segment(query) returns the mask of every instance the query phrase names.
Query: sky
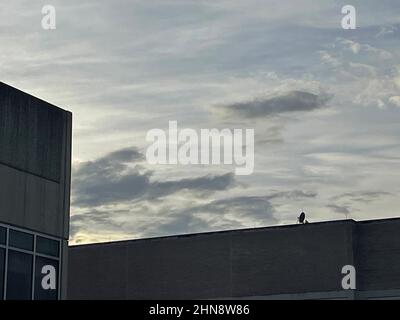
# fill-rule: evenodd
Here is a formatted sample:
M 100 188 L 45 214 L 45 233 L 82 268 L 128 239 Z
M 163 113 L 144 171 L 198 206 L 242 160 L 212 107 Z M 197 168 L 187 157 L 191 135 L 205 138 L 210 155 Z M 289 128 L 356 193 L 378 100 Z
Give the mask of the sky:
M 321 1 L 301 0 L 229 0 L 154 0 L 148 1 L 62 0 L 3 0 L 0 15 L 0 80 L 40 98 L 73 112 L 73 160 L 71 198 L 71 244 L 87 243 L 233 229 L 293 224 L 301 211 L 305 211 L 309 222 L 343 219 L 365 220 L 398 216 L 400 148 L 400 2 L 396 0 Z M 255 130 L 255 167 L 252 175 L 235 175 L 233 165 L 154 165 L 146 162 L 147 132 L 154 128 L 167 130 L 169 121 L 177 121 L 179 128 L 192 128 L 198 131 L 204 128 L 250 128 Z M 357 29 L 343 30 L 341 8 L 348 3 L 356 7 Z M 56 8 L 56 30 L 42 30 L 42 6 L 49 4 Z

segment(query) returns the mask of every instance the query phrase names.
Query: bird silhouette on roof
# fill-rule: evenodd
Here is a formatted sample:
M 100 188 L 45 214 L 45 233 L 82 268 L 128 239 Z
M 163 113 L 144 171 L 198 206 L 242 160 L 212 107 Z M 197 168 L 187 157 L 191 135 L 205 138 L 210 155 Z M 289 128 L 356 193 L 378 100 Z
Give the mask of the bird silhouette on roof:
M 305 212 L 301 212 L 300 216 L 298 218 L 298 223 L 302 224 L 306 224 L 309 222 L 305 219 L 306 217 Z

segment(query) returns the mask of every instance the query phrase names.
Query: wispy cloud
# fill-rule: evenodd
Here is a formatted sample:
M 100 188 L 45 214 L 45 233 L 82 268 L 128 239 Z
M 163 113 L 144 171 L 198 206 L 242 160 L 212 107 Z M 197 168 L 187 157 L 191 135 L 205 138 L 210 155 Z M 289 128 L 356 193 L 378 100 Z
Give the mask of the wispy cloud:
M 366 202 L 366 203 L 374 201 L 383 197 L 393 195 L 389 192 L 377 191 L 360 191 L 358 192 L 354 192 L 344 193 L 336 196 L 331 199 L 334 200 L 350 200 L 353 202 Z
M 228 173 L 214 176 L 210 175 L 198 177 L 164 181 L 159 181 L 152 179 L 153 171 L 146 170 L 143 166 L 137 165 L 132 166 L 135 162 L 145 157 L 134 148 L 132 149 L 124 149 L 113 152 L 93 161 L 84 162 L 76 165 L 73 172 L 72 203 L 74 206 L 85 207 L 147 199 L 161 198 L 183 190 L 189 190 L 196 191 L 199 195 L 203 195 L 217 191 L 226 190 L 234 186 L 235 182 L 233 173 Z
M 329 96 L 325 94 L 319 94 L 319 95 L 307 92 L 299 91 L 290 91 L 263 98 L 259 98 L 249 101 L 233 103 L 221 106 L 226 112 L 228 116 L 231 115 L 248 118 L 271 117 L 289 113 L 302 112 L 306 112 L 311 111 L 325 107 L 327 102 L 329 101 Z
M 44 32 L 40 27 L 42 5 L 32 0 L 4 1 L 0 15 L 0 73 L 3 81 L 72 111 L 74 115 L 74 155 L 72 197 L 72 227 L 74 240 L 83 242 L 255 226 L 293 222 L 303 208 L 311 221 L 342 218 L 348 211 L 353 218 L 364 219 L 397 214 L 400 173 L 398 169 L 400 158 L 399 93 L 400 87 L 399 0 L 355 0 L 360 28 L 351 31 L 341 29 L 341 5 L 336 1 L 297 0 L 295 7 L 291 1 L 259 0 L 218 1 L 170 0 L 138 1 L 120 0 L 116 3 L 104 0 L 70 1 L 52 0 L 57 10 L 57 30 Z M 182 128 L 255 128 L 255 173 L 247 177 L 233 177 L 226 167 L 181 166 L 147 166 L 143 156 L 146 132 L 153 128 L 166 128 L 169 120 L 177 120 Z

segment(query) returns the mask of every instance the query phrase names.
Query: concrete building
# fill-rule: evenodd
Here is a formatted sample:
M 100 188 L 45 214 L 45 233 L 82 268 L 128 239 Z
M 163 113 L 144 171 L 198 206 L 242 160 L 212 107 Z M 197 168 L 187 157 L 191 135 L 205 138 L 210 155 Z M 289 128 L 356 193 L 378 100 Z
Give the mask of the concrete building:
M 359 222 L 348 220 L 219 232 L 74 246 L 70 247 L 68 299 L 222 299 L 226 298 L 245 299 L 389 299 L 400 298 L 400 219 L 385 219 Z M 342 290 L 342 280 L 345 275 L 341 273 L 344 265 L 353 265 L 356 270 L 356 290 Z
M 0 82 L 0 253 L 0 299 L 57 299 L 66 297 L 68 240 L 69 236 L 69 206 L 71 159 L 71 135 L 72 117 L 70 113 Z M 41 285 L 43 266 L 52 266 L 56 273 L 56 288 L 45 290 Z

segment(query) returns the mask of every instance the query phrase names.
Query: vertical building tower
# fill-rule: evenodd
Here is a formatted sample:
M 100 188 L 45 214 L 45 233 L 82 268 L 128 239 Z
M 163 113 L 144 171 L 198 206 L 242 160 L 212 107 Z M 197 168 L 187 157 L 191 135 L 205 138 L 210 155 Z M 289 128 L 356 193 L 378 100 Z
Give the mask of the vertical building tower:
M 66 297 L 68 240 L 69 236 L 69 198 L 70 194 L 72 114 L 59 108 L 0 82 L 0 299 L 62 299 Z

